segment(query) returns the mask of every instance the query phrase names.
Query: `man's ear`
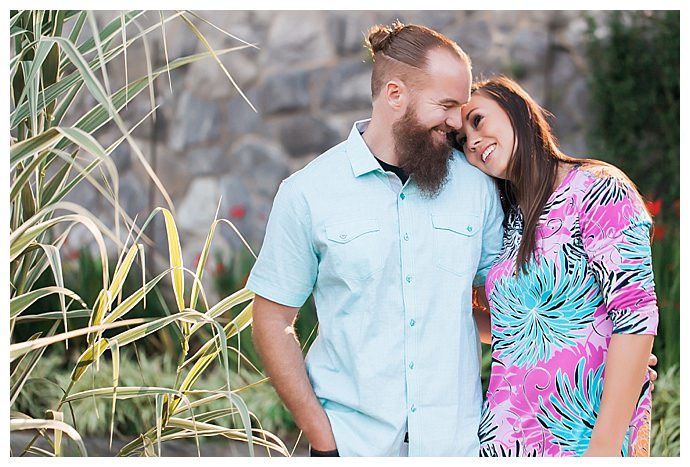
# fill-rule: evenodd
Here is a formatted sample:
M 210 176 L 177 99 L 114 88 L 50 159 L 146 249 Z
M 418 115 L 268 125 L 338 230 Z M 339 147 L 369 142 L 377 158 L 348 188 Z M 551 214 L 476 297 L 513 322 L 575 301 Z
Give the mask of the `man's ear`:
M 395 111 L 399 111 L 404 110 L 409 99 L 409 90 L 401 80 L 390 80 L 385 84 L 384 91 L 387 104 Z

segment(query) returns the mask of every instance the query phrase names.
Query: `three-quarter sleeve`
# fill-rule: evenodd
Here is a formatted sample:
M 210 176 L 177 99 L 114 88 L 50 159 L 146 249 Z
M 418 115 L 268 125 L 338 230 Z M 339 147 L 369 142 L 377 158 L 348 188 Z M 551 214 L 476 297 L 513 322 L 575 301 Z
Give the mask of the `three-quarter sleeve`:
M 250 274 L 246 287 L 262 297 L 289 307 L 301 307 L 312 292 L 317 275 L 318 261 L 313 245 L 311 219 L 308 205 L 302 193 L 296 190 L 289 177 L 281 184 L 275 198 L 268 221 L 264 240 L 257 260 Z
M 581 201 L 579 220 L 583 243 L 588 259 L 588 263 L 599 284 L 608 314 L 613 322 L 613 333 L 626 334 L 657 334 L 658 312 L 652 267 L 650 236 L 652 222 L 636 189 L 626 180 L 619 176 L 605 174 L 592 179 L 592 183 L 585 189 Z

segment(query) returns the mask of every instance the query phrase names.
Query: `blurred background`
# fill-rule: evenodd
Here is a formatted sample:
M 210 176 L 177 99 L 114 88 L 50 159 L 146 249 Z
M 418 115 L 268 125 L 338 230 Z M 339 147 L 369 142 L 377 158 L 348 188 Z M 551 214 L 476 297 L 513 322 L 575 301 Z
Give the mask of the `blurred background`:
M 659 359 L 653 411 L 652 456 L 680 455 L 680 300 L 680 179 L 680 13 L 674 11 L 211 11 L 183 12 L 45 11 L 11 12 L 11 248 L 11 351 L 39 337 L 54 337 L 54 342 L 18 352 L 11 362 L 11 418 L 50 419 L 74 427 L 80 439 L 114 438 L 101 449 L 95 440 L 84 444 L 90 455 L 187 455 L 165 449 L 175 441 L 200 447 L 180 450 L 191 455 L 247 455 L 246 430 L 270 440 L 262 453 L 304 455 L 306 443 L 263 375 L 250 338 L 248 296 L 223 302 L 241 291 L 261 242 L 272 200 L 282 179 L 346 137 L 355 121 L 371 115 L 370 58 L 363 44 L 366 29 L 377 23 L 421 23 L 456 40 L 471 57 L 475 79 L 504 73 L 520 82 L 553 116 L 551 123 L 563 149 L 569 155 L 607 160 L 624 170 L 637 185 L 654 217 L 653 262 L 661 320 L 654 350 Z M 61 443 L 47 432 L 35 440 L 18 421 L 13 429 L 13 455 L 54 453 Z M 161 326 L 128 339 L 122 331 L 89 331 L 86 337 L 65 337 L 64 332 L 126 318 Z M 311 298 L 302 309 L 297 328 L 306 353 L 317 327 Z M 200 401 L 197 413 L 210 425 L 207 432 L 191 424 L 193 408 L 181 414 L 182 395 Z M 224 328 L 227 340 L 224 352 L 213 326 L 196 326 L 201 312 Z M 60 218 L 75 205 L 82 207 L 77 221 Z M 132 224 L 143 230 L 137 243 L 125 235 Z M 65 452 L 78 453 L 79 441 L 65 442 Z M 120 399 L 113 396 L 113 380 L 126 389 Z M 239 399 L 229 402 L 220 396 L 230 388 Z M 76 134 L 54 133 L 56 128 L 78 128 Z M 175 275 L 185 265 L 186 287 Z M 483 375 L 486 384 L 489 360 L 486 348 Z M 57 41 L 36 40 L 38 30 Z M 39 222 L 52 224 L 29 236 Z M 217 345 L 215 353 L 203 348 L 211 340 Z M 126 329 L 138 329 L 135 322 L 121 325 Z M 168 208 L 169 218 L 155 208 Z M 62 415 L 45 418 L 48 410 Z M 129 244 L 141 244 L 145 254 Z M 117 310 L 130 297 L 133 303 Z

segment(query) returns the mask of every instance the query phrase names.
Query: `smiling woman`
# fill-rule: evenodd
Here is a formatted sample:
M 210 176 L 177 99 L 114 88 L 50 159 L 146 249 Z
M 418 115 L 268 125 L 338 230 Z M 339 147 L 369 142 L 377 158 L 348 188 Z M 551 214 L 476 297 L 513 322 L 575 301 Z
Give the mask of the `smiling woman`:
M 658 314 L 651 264 L 650 241 L 651 219 L 635 186 L 619 169 L 596 160 L 571 158 L 558 150 L 541 108 L 517 83 L 501 77 L 474 84 L 471 101 L 463 110 L 463 129 L 457 140 L 471 165 L 498 179 L 507 212 L 503 248 L 487 276 L 486 289 L 491 316 L 492 367 L 480 428 L 481 455 L 488 456 L 588 456 L 649 455 L 649 426 L 651 419 L 650 379 L 645 370 L 657 326 Z
M 469 162 L 478 167 L 483 166 L 482 170 L 493 177 L 507 179 L 508 167 L 517 146 L 517 140 L 507 113 L 503 111 L 497 102 L 477 93 L 462 110 L 463 130 L 464 135 L 461 135 L 463 150 Z

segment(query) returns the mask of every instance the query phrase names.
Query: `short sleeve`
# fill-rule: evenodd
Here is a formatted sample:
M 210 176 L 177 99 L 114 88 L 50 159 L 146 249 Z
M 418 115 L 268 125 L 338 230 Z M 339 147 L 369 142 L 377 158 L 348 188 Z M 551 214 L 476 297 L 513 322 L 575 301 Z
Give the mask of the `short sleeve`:
M 318 260 L 313 247 L 311 221 L 308 205 L 302 193 L 296 190 L 292 179 L 288 178 L 281 184 L 274 200 L 267 224 L 264 240 L 257 260 L 251 271 L 246 287 L 261 297 L 289 307 L 301 307 L 312 292 L 316 278 L 318 266 Z
M 477 272 L 473 281 L 473 287 L 483 286 L 490 269 L 501 250 L 503 239 L 503 224 L 504 216 L 497 189 L 492 181 L 490 181 L 490 187 L 486 192 L 486 208 L 484 212 L 481 253 Z
M 594 179 L 593 183 L 585 190 L 580 209 L 580 227 L 589 265 L 599 283 L 608 315 L 613 322 L 613 333 L 624 334 L 657 334 L 658 312 L 652 267 L 650 240 L 650 230 L 652 222 L 636 189 L 624 179 L 614 176 L 602 176 Z

